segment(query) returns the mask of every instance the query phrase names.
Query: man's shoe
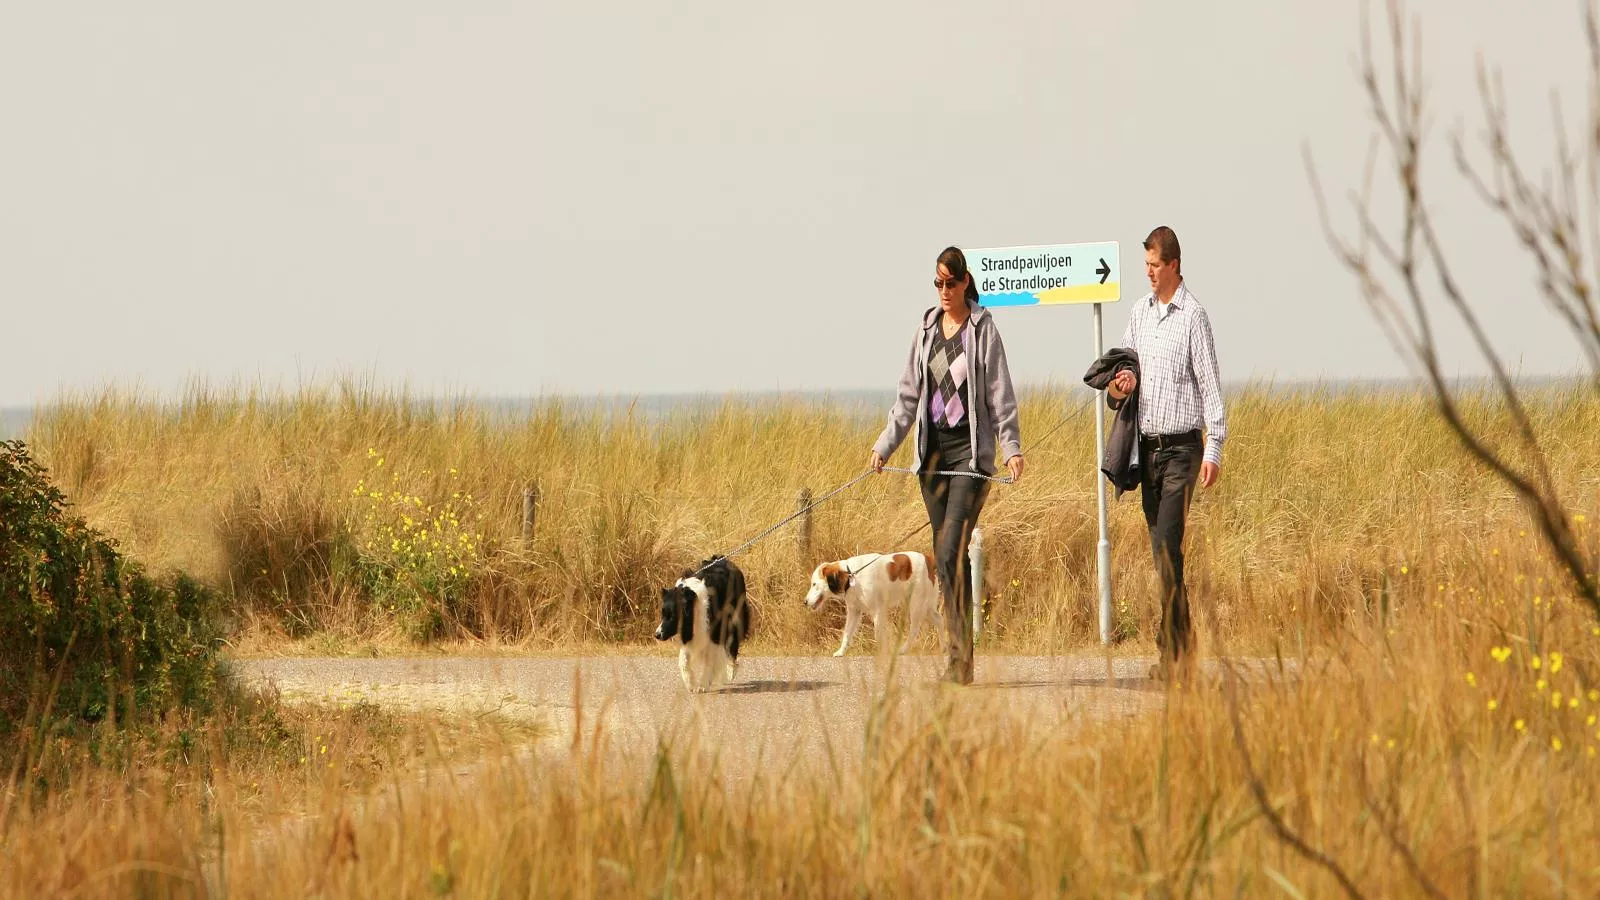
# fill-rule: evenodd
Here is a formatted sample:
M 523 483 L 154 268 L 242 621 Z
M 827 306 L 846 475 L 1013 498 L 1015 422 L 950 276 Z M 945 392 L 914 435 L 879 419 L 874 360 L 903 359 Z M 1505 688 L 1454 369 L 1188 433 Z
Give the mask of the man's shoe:
M 960 685 L 970 685 L 973 680 L 973 666 L 971 661 L 964 661 L 950 660 L 939 679 L 943 682 Z
M 1186 655 L 1174 662 L 1163 658 L 1149 668 L 1148 676 L 1150 680 L 1156 681 L 1185 683 L 1192 682 L 1198 673 L 1198 666 L 1191 656 Z

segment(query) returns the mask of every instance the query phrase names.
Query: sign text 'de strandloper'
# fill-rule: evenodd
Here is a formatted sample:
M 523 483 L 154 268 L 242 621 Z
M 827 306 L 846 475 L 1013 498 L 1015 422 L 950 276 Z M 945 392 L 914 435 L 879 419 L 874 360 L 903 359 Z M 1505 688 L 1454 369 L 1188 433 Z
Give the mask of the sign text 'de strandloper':
M 1112 242 L 975 249 L 965 251 L 969 271 L 980 294 L 980 303 L 987 307 L 1051 305 L 1115 302 L 1120 301 L 1119 243 Z

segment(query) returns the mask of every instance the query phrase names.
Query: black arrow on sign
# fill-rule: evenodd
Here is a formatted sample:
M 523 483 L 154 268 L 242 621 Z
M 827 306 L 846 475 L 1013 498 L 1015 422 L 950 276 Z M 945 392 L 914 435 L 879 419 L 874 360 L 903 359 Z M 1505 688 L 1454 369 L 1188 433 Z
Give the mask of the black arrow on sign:
M 1099 261 L 1100 265 L 1094 272 L 1101 276 L 1099 283 L 1104 284 L 1109 276 L 1110 272 L 1110 268 L 1104 259 L 1101 257 Z

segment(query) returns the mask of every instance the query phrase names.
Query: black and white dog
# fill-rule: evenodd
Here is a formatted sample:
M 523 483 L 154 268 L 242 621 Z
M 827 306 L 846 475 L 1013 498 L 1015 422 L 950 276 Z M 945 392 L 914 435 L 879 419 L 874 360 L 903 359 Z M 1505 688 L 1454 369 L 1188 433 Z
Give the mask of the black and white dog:
M 660 642 L 679 636 L 682 645 L 679 654 L 680 672 L 686 688 L 693 693 L 703 692 L 737 677 L 737 652 L 750 631 L 750 611 L 744 573 L 726 558 L 718 556 L 704 562 L 700 569 L 687 571 L 673 586 L 662 589 L 662 616 L 654 637 Z

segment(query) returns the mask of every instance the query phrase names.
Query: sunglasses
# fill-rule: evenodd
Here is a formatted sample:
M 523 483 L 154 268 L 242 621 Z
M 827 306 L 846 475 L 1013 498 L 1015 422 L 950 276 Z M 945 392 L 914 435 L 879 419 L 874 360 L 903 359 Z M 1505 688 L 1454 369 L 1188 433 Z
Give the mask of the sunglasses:
M 964 279 L 956 279 L 954 278 L 941 280 L 937 278 L 932 282 L 936 289 L 941 291 L 948 287 L 953 288 L 960 287 L 963 283 Z

